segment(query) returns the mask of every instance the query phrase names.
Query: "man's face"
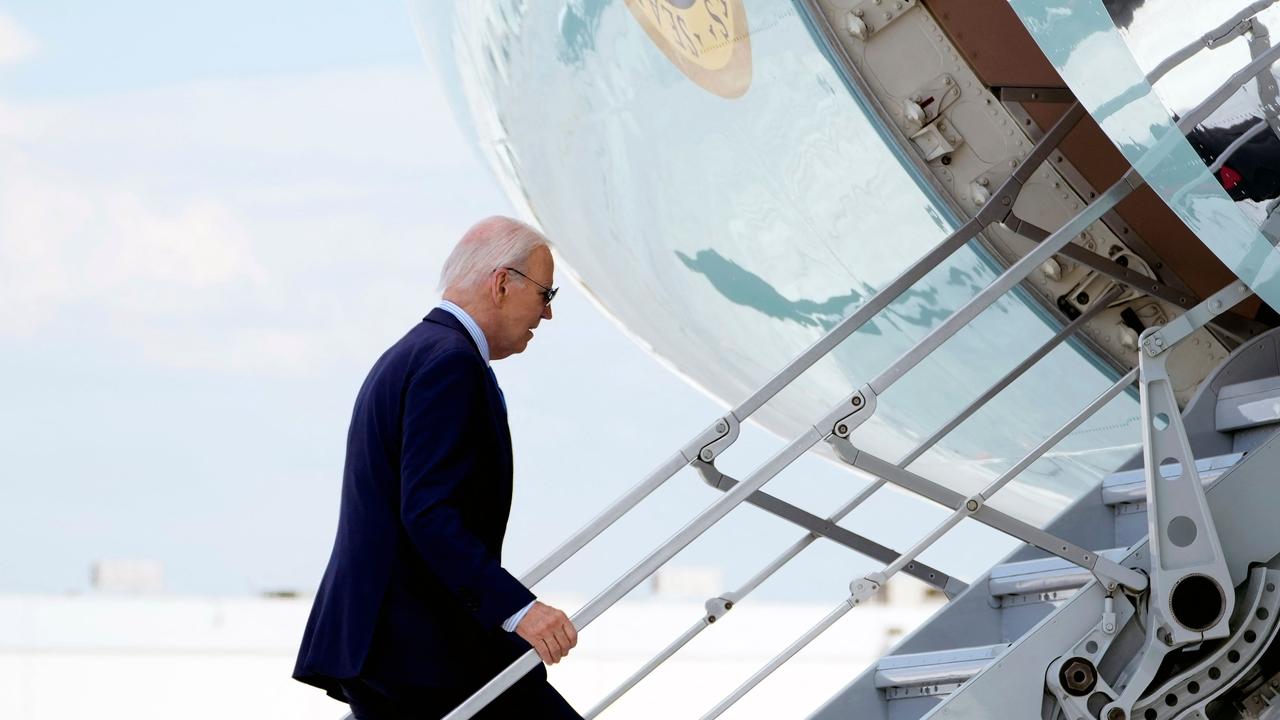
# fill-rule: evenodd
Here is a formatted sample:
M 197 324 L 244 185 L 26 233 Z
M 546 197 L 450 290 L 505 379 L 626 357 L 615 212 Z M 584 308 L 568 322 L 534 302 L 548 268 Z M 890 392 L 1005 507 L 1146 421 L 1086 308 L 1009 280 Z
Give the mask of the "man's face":
M 536 249 L 523 267 L 515 267 L 538 284 L 512 273 L 508 279 L 508 293 L 502 308 L 503 347 L 496 348 L 495 359 L 523 352 L 533 337 L 533 331 L 543 319 L 551 320 L 552 309 L 545 301 L 542 289 L 538 285 L 554 287 L 554 259 L 546 246 Z

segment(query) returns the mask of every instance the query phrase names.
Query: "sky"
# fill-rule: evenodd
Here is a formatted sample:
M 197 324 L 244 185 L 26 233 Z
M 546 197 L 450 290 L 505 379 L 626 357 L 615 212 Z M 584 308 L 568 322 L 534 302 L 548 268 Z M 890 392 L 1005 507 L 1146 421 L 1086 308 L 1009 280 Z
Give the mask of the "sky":
M 472 221 L 513 210 L 459 127 L 400 2 L 167 3 L 137 0 L 74 6 L 61 0 L 13 0 L 0 6 L 0 396 L 0 489 L 0 592 L 84 592 L 96 559 L 159 559 L 169 592 L 223 594 L 315 589 L 328 557 L 336 524 L 344 439 L 355 393 L 372 362 L 435 305 L 439 263 Z M 645 352 L 561 274 L 554 321 L 545 323 L 526 354 L 494 364 L 508 400 L 516 455 L 516 491 L 503 564 L 518 575 L 723 412 L 723 404 L 690 386 Z M 718 496 L 687 469 L 544 585 L 549 590 L 589 597 Z M 671 563 L 717 573 L 728 590 L 804 533 L 752 508 L 740 508 Z M 850 581 L 875 567 L 845 549 L 819 542 L 758 592 L 765 598 L 840 601 Z M 903 549 L 944 516 L 940 510 L 890 490 L 878 494 L 843 524 Z M 867 481 L 818 457 L 805 457 L 767 488 L 824 517 Z M 921 559 L 968 579 L 1014 544 L 967 522 Z M 723 465 L 740 476 L 781 446 L 778 438 L 750 425 Z

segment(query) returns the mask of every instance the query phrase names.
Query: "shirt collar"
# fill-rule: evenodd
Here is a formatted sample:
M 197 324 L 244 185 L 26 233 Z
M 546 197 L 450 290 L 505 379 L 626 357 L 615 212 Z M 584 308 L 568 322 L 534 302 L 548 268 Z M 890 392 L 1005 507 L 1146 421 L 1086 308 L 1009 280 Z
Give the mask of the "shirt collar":
M 472 338 L 486 364 L 490 364 L 490 352 L 486 337 L 480 327 L 470 315 L 459 306 L 447 300 L 442 300 L 438 307 L 454 316 L 464 327 Z

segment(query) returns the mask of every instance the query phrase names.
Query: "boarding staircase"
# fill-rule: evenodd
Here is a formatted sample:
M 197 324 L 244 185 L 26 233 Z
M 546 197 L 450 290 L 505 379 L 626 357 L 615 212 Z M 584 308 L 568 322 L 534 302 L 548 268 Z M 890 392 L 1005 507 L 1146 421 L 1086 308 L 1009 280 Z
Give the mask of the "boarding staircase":
M 1009 696 L 1010 678 L 1000 680 L 998 693 L 987 706 L 957 697 L 966 691 L 965 684 L 986 671 L 999 677 L 998 662 L 1015 662 L 1008 651 L 1096 581 L 1093 575 L 1079 566 L 1031 547 L 1015 552 L 973 584 L 815 714 L 816 718 L 884 718 L 888 720 L 914 720 L 925 717 L 1027 717 L 1013 711 Z M 1196 458 L 1195 467 L 1215 517 L 1247 522 L 1234 503 L 1243 496 L 1251 504 L 1266 504 L 1280 497 L 1280 440 L 1274 434 L 1280 427 L 1280 331 L 1273 331 L 1238 348 L 1202 385 L 1182 416 Z M 1146 479 L 1140 455 L 1110 476 L 1046 527 L 1049 533 L 1090 546 L 1112 561 L 1150 570 L 1145 540 L 1148 532 Z M 1239 679 L 1226 674 L 1201 684 L 1197 692 L 1160 696 L 1145 718 L 1170 717 L 1208 695 L 1214 685 L 1226 687 Z M 1254 640 L 1242 644 L 1249 647 L 1264 647 L 1274 631 L 1275 598 L 1267 598 L 1266 615 L 1253 630 Z M 1038 712 L 1045 670 L 1057 654 L 1039 661 L 1034 705 Z M 1239 529 L 1278 542 L 1280 534 L 1255 525 Z M 1180 465 L 1162 466 L 1161 477 L 1166 481 L 1182 474 Z M 1227 661 L 1220 670 L 1243 668 L 1243 661 Z M 1228 489 L 1236 479 L 1242 487 Z M 1241 547 L 1224 542 L 1225 549 Z M 1266 570 L 1273 579 L 1277 570 Z
M 1170 294 L 1158 280 L 1099 258 L 1085 260 L 1111 280 L 1111 289 L 907 455 L 894 463 L 855 445 L 850 436 L 876 412 L 877 399 L 974 318 L 1060 252 L 1083 257 L 1071 241 L 1145 181 L 1132 168 L 1053 232 L 1034 228 L 1011 213 L 1020 191 L 1085 112 L 1077 102 L 1037 141 L 973 217 L 870 298 L 743 402 L 711 424 L 521 578 L 527 586 L 540 581 L 683 468 L 692 467 L 724 494 L 572 616 L 580 631 L 742 502 L 752 504 L 803 528 L 807 533 L 740 587 L 708 600 L 705 614 L 585 715 L 596 717 L 812 543 L 823 538 L 873 558 L 884 566 L 850 583 L 850 596 L 702 717 L 716 718 L 848 612 L 867 601 L 895 574 L 905 572 L 942 590 L 950 599 L 945 608 L 815 713 L 818 718 L 1028 717 L 1105 718 L 1217 717 L 1225 702 L 1263 718 L 1280 688 L 1272 684 L 1280 663 L 1268 650 L 1280 613 L 1280 536 L 1272 510 L 1280 499 L 1280 443 L 1272 433 L 1280 426 L 1280 336 L 1275 332 L 1245 340 L 1206 380 L 1180 413 L 1165 365 L 1172 348 L 1251 295 L 1244 282 L 1234 281 L 1207 299 L 1179 298 L 1189 310 L 1162 326 L 1145 328 L 1133 368 L 979 492 L 967 496 L 909 469 L 913 462 L 1108 306 L 1138 296 Z M 736 442 L 742 422 L 976 235 L 997 224 L 1034 242 L 1030 250 L 878 375 L 840 399 L 762 465 L 740 479 L 725 474 L 715 463 Z M 1135 381 L 1142 399 L 1143 452 L 1042 529 L 992 508 L 992 497 Z M 816 516 L 765 492 L 763 486 L 820 442 L 875 481 L 827 517 Z M 907 550 L 888 548 L 837 524 L 841 518 L 889 483 L 951 509 L 948 517 Z M 1025 545 L 970 586 L 920 562 L 918 556 L 964 519 L 974 519 L 1020 540 Z M 1280 58 L 1280 46 L 1264 49 L 1176 123 L 1184 135 L 1199 124 L 1225 99 Z M 539 662 L 531 650 L 447 716 L 451 720 L 470 718 Z M 1227 27 L 1252 19 L 1244 13 L 1228 21 Z M 1167 71 L 1177 62 L 1161 64 L 1150 80 Z

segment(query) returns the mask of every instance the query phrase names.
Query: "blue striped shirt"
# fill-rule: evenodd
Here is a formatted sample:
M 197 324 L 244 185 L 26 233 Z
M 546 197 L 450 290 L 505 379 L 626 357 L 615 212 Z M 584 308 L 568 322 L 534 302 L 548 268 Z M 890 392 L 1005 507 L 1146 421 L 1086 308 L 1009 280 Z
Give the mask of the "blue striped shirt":
M 490 352 L 486 337 L 480 327 L 470 315 L 459 306 L 449 300 L 442 300 L 438 307 L 453 315 L 462 324 L 477 346 L 486 364 L 490 364 Z

